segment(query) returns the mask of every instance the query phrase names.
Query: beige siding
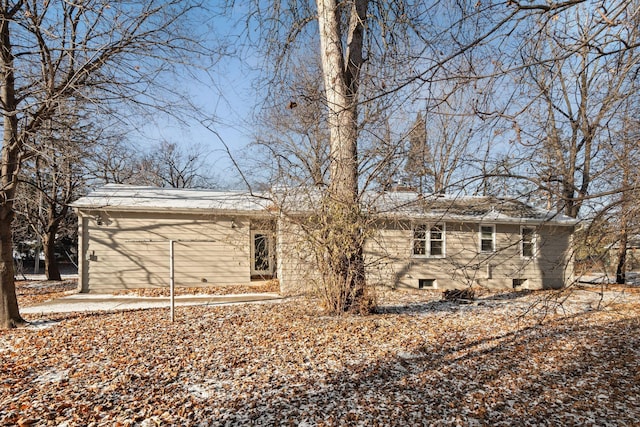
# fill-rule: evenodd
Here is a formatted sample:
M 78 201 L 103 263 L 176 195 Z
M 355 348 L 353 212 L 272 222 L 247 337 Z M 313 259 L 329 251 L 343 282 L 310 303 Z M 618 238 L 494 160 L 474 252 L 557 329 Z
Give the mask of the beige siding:
M 191 287 L 226 284 L 241 284 L 250 282 L 250 222 L 236 217 L 220 217 L 200 215 L 159 214 L 115 213 L 101 214 L 102 225 L 97 225 L 96 214 L 88 214 L 89 237 L 84 261 L 88 264 L 88 289 L 93 292 L 108 291 L 115 289 L 127 289 L 169 286 L 169 240 L 174 239 L 174 270 L 176 286 Z
M 169 239 L 175 240 L 174 261 L 176 287 L 190 287 L 249 283 L 251 279 L 250 241 L 251 231 L 274 229 L 270 221 L 253 221 L 240 217 L 188 214 L 99 213 L 95 212 L 81 212 L 81 246 L 85 253 L 82 263 L 83 291 L 104 292 L 119 289 L 167 287 L 169 283 Z M 566 271 L 572 228 L 545 226 L 537 228 L 537 256 L 533 258 L 521 257 L 520 225 L 496 224 L 496 251 L 488 254 L 480 253 L 479 223 L 445 222 L 445 256 L 439 259 L 412 255 L 413 224 L 408 221 L 381 221 L 372 237 L 366 242 L 365 257 L 369 282 L 398 287 L 418 287 L 420 279 L 433 279 L 435 287 L 443 289 L 477 285 L 493 288 L 511 289 L 515 280 L 522 280 L 525 288 L 561 287 L 570 271 Z M 322 285 L 320 275 L 315 265 L 315 255 L 301 227 L 290 220 L 282 220 L 278 223 L 276 250 L 278 275 L 283 293 L 300 294 Z
M 432 258 L 412 255 L 412 224 L 408 222 L 387 222 L 381 224 L 375 237 L 369 240 L 366 249 L 369 281 L 399 287 L 418 287 L 420 278 L 434 280 L 435 287 L 443 289 L 477 285 L 493 288 L 509 289 L 513 287 L 514 279 L 523 281 L 523 288 L 537 289 L 562 286 L 566 274 L 567 254 L 570 242 L 571 227 L 551 227 L 543 226 L 538 229 L 537 248 L 537 256 L 533 258 L 521 257 L 520 225 L 496 224 L 495 253 L 480 253 L 479 223 L 446 223 L 445 241 L 446 253 L 444 258 Z
M 406 221 L 380 222 L 374 235 L 366 242 L 365 259 L 368 282 L 388 286 L 417 288 L 420 279 L 434 279 L 436 288 L 444 289 L 478 285 L 498 289 L 512 289 L 515 280 L 522 280 L 522 288 L 536 289 L 561 287 L 565 282 L 568 250 L 570 246 L 571 227 L 559 227 L 543 226 L 536 229 L 536 256 L 532 258 L 523 257 L 521 253 L 521 226 L 516 224 L 496 224 L 495 252 L 489 253 L 480 253 L 479 223 L 446 222 L 445 227 L 445 256 L 441 258 L 420 257 L 412 255 L 412 223 Z M 319 282 L 319 275 L 314 266 L 312 253 L 300 227 L 286 222 L 281 222 L 279 235 L 278 254 L 280 261 L 280 276 L 282 289 L 289 293 L 298 293 L 308 291 Z
M 541 271 L 543 275 L 544 286 L 548 288 L 560 288 L 569 282 L 572 278 L 573 273 L 572 250 L 573 240 L 572 242 L 573 227 L 564 227 L 544 226 L 539 231 L 539 236 L 540 240 L 538 250 L 540 254 L 538 258 Z
M 277 247 L 278 265 L 279 269 L 278 274 L 280 281 L 281 291 L 287 295 L 294 295 L 306 293 L 310 291 L 318 285 L 320 277 L 317 270 L 313 252 L 310 243 L 301 226 L 289 220 L 281 220 L 278 224 L 278 236 Z

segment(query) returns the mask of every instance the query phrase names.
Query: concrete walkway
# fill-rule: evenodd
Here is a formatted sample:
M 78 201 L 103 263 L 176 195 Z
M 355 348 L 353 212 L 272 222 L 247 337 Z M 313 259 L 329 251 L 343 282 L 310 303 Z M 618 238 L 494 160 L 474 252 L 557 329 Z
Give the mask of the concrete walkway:
M 81 294 L 75 294 L 48 301 L 32 306 L 20 308 L 21 314 L 38 314 L 95 311 L 107 311 L 158 308 L 166 308 L 170 306 L 170 297 L 142 297 L 127 295 Z M 213 305 L 224 305 L 248 303 L 277 303 L 282 301 L 282 297 L 275 293 L 262 293 L 256 294 L 214 295 L 181 295 L 175 297 L 175 306 Z

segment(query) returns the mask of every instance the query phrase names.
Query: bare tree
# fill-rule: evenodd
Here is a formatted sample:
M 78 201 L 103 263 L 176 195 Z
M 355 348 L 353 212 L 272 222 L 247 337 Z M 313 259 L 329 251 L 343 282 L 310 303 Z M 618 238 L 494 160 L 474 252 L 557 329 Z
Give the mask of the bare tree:
M 154 1 L 116 3 L 98 0 L 91 0 L 80 3 L 57 0 L 43 2 L 39 0 L 3 1 L 0 5 L 0 103 L 3 119 L 3 136 L 0 171 L 0 327 L 5 328 L 24 323 L 19 313 L 15 292 L 11 236 L 11 227 L 14 217 L 13 207 L 21 165 L 24 160 L 26 147 L 39 141 L 36 136 L 57 113 L 60 105 L 66 102 L 83 99 L 86 103 L 97 107 L 97 112 L 114 111 L 116 104 L 128 100 L 140 107 L 170 108 L 179 93 L 166 86 L 164 104 L 155 95 L 162 75 L 175 69 L 199 54 L 208 54 L 181 24 L 198 9 L 198 3 L 187 0 Z M 30 147 L 30 151 L 38 151 L 38 147 Z
M 358 227 L 344 227 L 344 222 L 359 223 L 358 158 L 358 114 L 360 75 L 364 59 L 364 35 L 367 18 L 368 0 L 357 0 L 341 5 L 335 0 L 317 0 L 321 64 L 328 112 L 330 179 L 325 205 L 328 215 L 320 217 L 326 220 L 328 227 L 325 239 L 329 248 L 327 260 L 329 267 L 327 280 L 338 298 L 334 298 L 335 304 L 331 311 L 339 312 L 347 310 L 368 311 L 371 307 L 365 289 L 365 273 L 361 239 Z M 346 33 L 341 27 L 343 15 L 348 21 Z
M 552 141 L 550 131 L 560 125 L 577 132 L 568 141 L 575 141 L 578 157 L 575 162 L 568 158 L 557 159 L 564 175 L 560 194 L 567 213 L 576 216 L 581 206 L 580 200 L 588 197 L 593 177 L 585 160 L 591 161 L 593 142 L 616 107 L 616 98 L 624 92 L 623 87 L 612 83 L 609 97 L 604 91 L 599 94 L 602 115 L 587 101 L 588 108 L 577 112 L 573 102 L 569 102 L 572 111 L 564 111 L 562 89 L 566 98 L 574 99 L 580 92 L 581 77 L 575 85 L 567 74 L 584 75 L 587 85 L 596 74 L 593 61 L 611 64 L 620 60 L 620 70 L 630 67 L 637 43 L 634 39 L 625 46 L 633 12 L 631 2 L 618 2 L 599 8 L 579 0 L 552 2 L 457 2 L 453 8 L 448 2 L 410 3 L 403 1 L 382 2 L 317 0 L 314 5 L 308 2 L 273 2 L 270 9 L 261 9 L 259 22 L 264 50 L 272 52 L 268 59 L 271 82 L 289 81 L 290 65 L 301 51 L 306 55 L 318 39 L 324 95 L 322 100 L 329 132 L 328 149 L 329 178 L 316 223 L 322 231 L 310 233 L 327 249 L 317 259 L 327 264 L 326 283 L 331 282 L 342 300 L 330 308 L 339 311 L 368 307 L 362 264 L 362 238 L 366 223 L 360 208 L 362 192 L 371 182 L 381 182 L 373 176 L 392 177 L 399 165 L 397 144 L 405 139 L 394 136 L 394 113 L 384 114 L 376 127 L 363 127 L 373 104 L 380 101 L 391 112 L 427 96 L 419 94 L 441 84 L 447 95 L 455 92 L 456 83 L 474 82 L 485 99 L 495 98 L 491 103 L 473 102 L 465 112 L 476 114 L 480 121 L 509 119 L 505 130 L 483 140 L 505 144 L 485 157 L 488 161 L 475 168 L 485 171 L 489 178 L 517 178 L 527 183 L 522 190 L 549 190 L 557 181 L 545 179 L 540 164 L 532 162 L 563 150 L 564 134 Z M 438 179 L 437 188 L 444 187 L 450 170 L 468 159 L 463 148 L 459 153 L 442 149 L 440 154 L 431 153 L 423 163 Z M 451 121 L 450 133 L 463 147 L 469 142 L 468 128 L 460 121 Z M 548 143 L 544 154 L 533 157 L 525 148 L 533 147 L 542 134 Z M 574 14 L 588 10 L 585 26 L 573 33 L 570 29 Z M 432 116 L 436 111 L 426 110 L 425 127 L 429 136 L 439 128 Z M 533 111 L 545 111 L 544 119 L 535 126 L 522 118 Z M 531 80 L 539 95 L 525 96 L 524 83 Z M 540 124 L 553 121 L 555 125 L 541 129 Z M 291 162 L 285 155 L 276 164 Z M 478 123 L 472 123 L 472 134 L 477 133 Z M 295 41 L 303 41 L 304 48 L 296 47 Z M 585 73 L 579 74 L 581 60 Z M 317 20 L 318 26 L 306 25 Z M 511 148 L 520 142 L 519 150 Z
M 608 32 L 603 33 L 601 24 L 594 16 L 594 10 L 588 5 L 576 7 L 541 26 L 534 24 L 529 30 L 536 35 L 527 47 L 520 50 L 521 61 L 528 65 L 523 70 L 519 84 L 519 101 L 513 103 L 516 108 L 522 107 L 517 123 L 518 129 L 518 141 L 523 147 L 532 179 L 546 191 L 553 205 L 559 206 L 567 216 L 577 218 L 585 201 L 594 198 L 599 181 L 606 179 L 607 170 L 602 167 L 608 163 L 601 158 L 602 146 L 610 136 L 608 129 L 622 113 L 621 106 L 638 91 L 636 74 L 640 65 L 640 51 L 636 49 L 624 49 L 625 44 L 636 45 L 638 40 L 637 25 L 627 26 L 621 25 L 619 36 L 624 37 L 624 41 Z M 625 13 L 617 16 L 630 24 L 633 20 L 633 13 L 637 14 L 637 4 L 629 3 Z
M 160 187 L 185 188 L 211 188 L 215 187 L 214 176 L 206 169 L 207 154 L 201 146 L 191 145 L 186 149 L 173 142 L 163 141 L 159 145 L 152 147 L 150 151 L 137 161 L 136 170 L 133 176 L 129 179 L 130 183 L 149 185 Z
M 86 158 L 84 162 L 86 166 L 86 179 L 88 188 L 111 183 L 116 184 L 133 184 L 138 162 L 137 158 L 142 150 L 127 139 L 127 133 L 124 129 L 113 131 L 118 126 L 108 123 L 104 123 L 100 125 L 103 130 L 89 149 Z M 109 132 L 105 131 L 107 128 Z
M 612 251 L 612 265 L 615 269 L 616 284 L 625 284 L 628 265 L 628 254 L 630 242 L 636 239 L 640 232 L 640 208 L 637 203 L 640 192 L 640 171 L 637 166 L 640 161 L 640 122 L 635 113 L 638 106 L 637 102 L 630 102 L 626 107 L 628 113 L 623 116 L 618 130 L 604 148 L 609 159 L 609 178 L 614 185 L 610 186 L 619 190 L 617 195 L 609 199 L 609 203 L 601 209 L 608 218 L 611 225 L 609 233 L 616 238 L 608 245 Z
M 516 26 L 519 14 L 529 8 L 540 14 L 564 10 L 569 4 L 559 4 L 552 7 L 516 5 L 512 7 L 463 2 L 452 8 L 441 2 L 412 4 L 402 1 L 385 2 L 316 0 L 316 10 L 307 2 L 274 2 L 271 9 L 274 19 L 262 16 L 259 23 L 267 34 L 261 33 L 264 40 L 268 40 L 268 50 L 275 53 L 270 56 L 274 81 L 285 80 L 289 70 L 288 61 L 301 51 L 294 48 L 294 41 L 304 39 L 306 52 L 316 36 L 319 41 L 319 55 L 322 67 L 323 101 L 329 133 L 328 146 L 329 179 L 315 223 L 319 229 L 312 233 L 314 241 L 325 249 L 315 258 L 326 264 L 323 275 L 324 289 L 335 289 L 336 298 L 329 304 L 331 311 L 366 310 L 371 307 L 364 276 L 362 249 L 366 225 L 361 208 L 361 190 L 374 181 L 373 176 L 389 175 L 378 160 L 383 160 L 395 168 L 398 150 L 392 146 L 391 131 L 382 136 L 366 132 L 362 124 L 371 104 L 377 100 L 387 99 L 386 107 L 396 107 L 422 87 L 440 79 L 444 80 L 462 77 L 473 67 L 474 57 L 470 51 L 483 44 L 499 45 L 500 41 L 492 41 L 490 37 L 507 38 Z M 377 130 L 390 130 L 391 115 L 387 114 Z M 440 170 L 457 155 L 448 155 Z M 306 25 L 317 20 L 318 28 Z
M 269 182 L 276 182 L 280 185 L 322 187 L 328 183 L 328 133 L 326 127 L 323 87 L 322 83 L 320 66 L 316 58 L 302 58 L 300 62 L 292 66 L 291 80 L 273 82 L 265 103 L 258 114 L 259 120 L 253 149 L 248 156 L 253 169 L 270 173 Z
M 26 222 L 38 241 L 42 242 L 45 261 L 45 273 L 48 280 L 61 280 L 56 251 L 56 243 L 61 237 L 75 234 L 75 220 L 72 229 L 67 228 L 75 217 L 70 210 L 70 203 L 78 197 L 85 185 L 85 160 L 88 155 L 88 150 L 94 143 L 91 124 L 80 125 L 80 117 L 76 117 L 66 108 L 64 113 L 55 115 L 57 120 L 50 119 L 35 138 L 42 139 L 29 145 L 39 148 L 31 153 L 25 150 L 26 156 L 19 179 L 20 185 L 14 207 L 19 219 Z
M 458 112 L 441 110 L 423 115 L 419 113 L 409 133 L 409 144 L 405 169 L 407 180 L 421 192 L 445 193 L 460 190 L 458 183 L 464 182 L 463 165 L 470 160 L 470 149 L 478 128 L 474 125 L 472 116 L 465 116 L 460 109 Z M 429 127 L 425 127 L 428 121 Z

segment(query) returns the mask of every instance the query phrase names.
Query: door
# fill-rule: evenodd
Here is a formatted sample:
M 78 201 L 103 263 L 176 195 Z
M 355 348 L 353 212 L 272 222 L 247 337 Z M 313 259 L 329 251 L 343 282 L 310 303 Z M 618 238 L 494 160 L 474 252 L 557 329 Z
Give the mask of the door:
M 257 230 L 251 232 L 251 276 L 271 276 L 273 273 L 273 244 L 271 234 L 269 231 L 261 231 Z

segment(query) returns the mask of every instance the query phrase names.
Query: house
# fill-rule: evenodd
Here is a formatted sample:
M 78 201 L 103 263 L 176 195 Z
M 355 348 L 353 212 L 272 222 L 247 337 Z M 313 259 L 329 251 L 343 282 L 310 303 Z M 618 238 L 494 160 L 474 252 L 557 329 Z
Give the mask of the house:
M 188 287 L 247 284 L 256 279 L 279 278 L 283 293 L 302 292 L 318 276 L 308 255 L 300 225 L 293 218 L 304 218 L 313 208 L 313 196 L 304 200 L 289 197 L 286 201 L 271 194 L 250 195 L 245 193 L 116 185 L 106 185 L 73 203 L 79 219 L 79 287 L 82 292 L 110 292 L 115 290 L 168 286 L 171 265 L 177 286 Z M 424 196 L 410 192 L 367 193 L 363 207 L 373 219 L 373 231 L 364 246 L 368 281 L 396 287 L 447 289 L 475 285 L 497 288 L 560 288 L 571 275 L 568 264 L 575 220 L 531 207 L 517 200 L 476 197 Z
M 402 287 L 451 289 L 472 286 L 501 289 L 522 288 L 529 289 L 560 288 L 572 278 L 571 261 L 572 236 L 577 220 L 556 213 L 532 207 L 518 200 L 492 197 L 458 197 L 438 195 L 423 197 L 410 192 L 389 192 L 377 197 L 377 236 L 368 242 L 365 251 L 371 263 L 377 260 L 378 281 Z M 367 280 L 376 280 L 373 270 Z
M 78 214 L 79 228 L 79 287 L 82 292 L 109 292 L 117 290 L 168 286 L 170 260 L 169 245 L 173 246 L 174 277 L 177 285 L 187 287 L 247 283 L 253 278 L 268 278 L 274 275 L 273 236 L 276 218 L 269 210 L 267 201 L 238 192 L 226 192 L 185 189 L 173 189 L 118 185 L 107 185 L 78 200 L 73 205 Z

